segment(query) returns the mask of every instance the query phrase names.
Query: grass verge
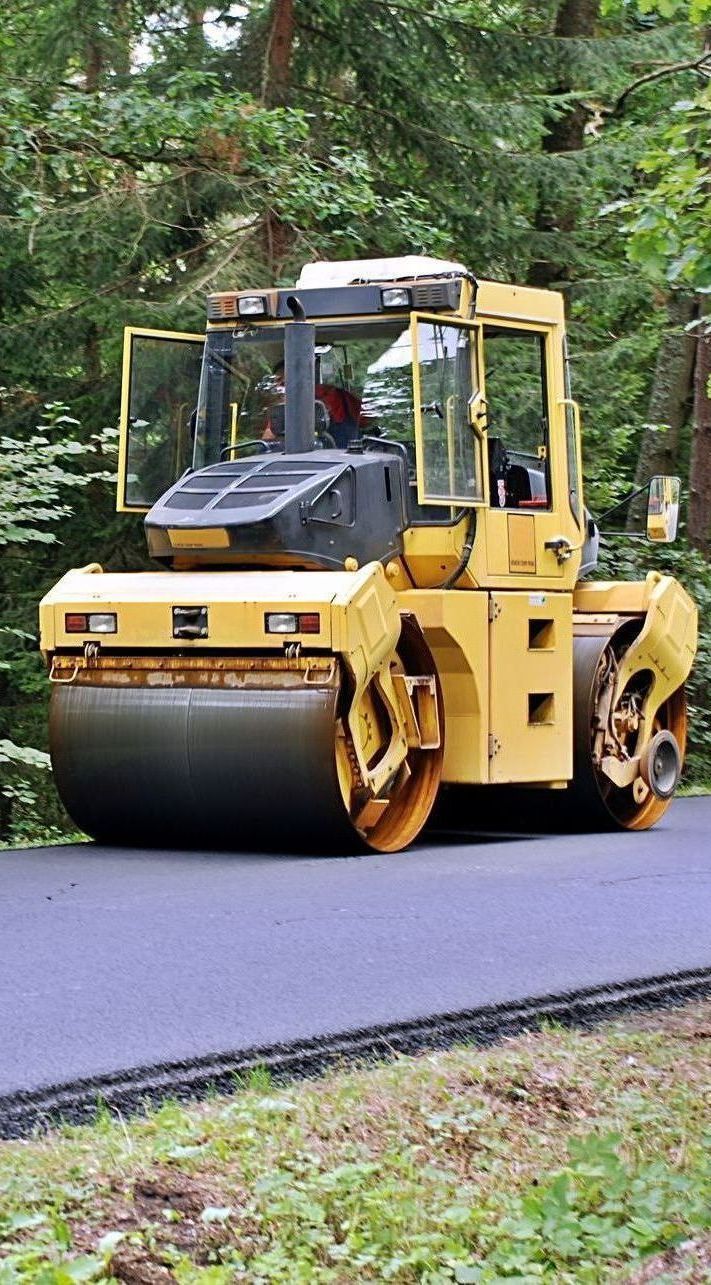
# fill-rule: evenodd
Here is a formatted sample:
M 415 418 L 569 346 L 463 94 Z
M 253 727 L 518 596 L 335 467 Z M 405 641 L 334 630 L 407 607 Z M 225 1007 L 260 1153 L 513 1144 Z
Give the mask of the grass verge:
M 91 839 L 84 833 L 79 831 L 68 833 L 53 830 L 45 832 L 38 832 L 36 836 L 26 837 L 15 839 L 0 840 L 0 852 L 5 851 L 31 850 L 37 848 L 66 846 L 91 843 Z
M 94 1126 L 62 1129 L 27 1141 L 0 1143 L 0 1284 L 68 1285 L 76 1281 L 112 1280 L 134 1285 L 225 1285 L 234 1281 L 265 1282 L 466 1282 L 709 1282 L 711 1273 L 711 1002 L 608 1024 L 588 1033 L 551 1028 L 484 1050 L 464 1047 L 372 1067 L 339 1071 L 310 1082 L 276 1087 L 265 1070 L 236 1085 L 234 1094 L 187 1107 L 169 1102 L 143 1119 L 123 1121 L 99 1109 Z

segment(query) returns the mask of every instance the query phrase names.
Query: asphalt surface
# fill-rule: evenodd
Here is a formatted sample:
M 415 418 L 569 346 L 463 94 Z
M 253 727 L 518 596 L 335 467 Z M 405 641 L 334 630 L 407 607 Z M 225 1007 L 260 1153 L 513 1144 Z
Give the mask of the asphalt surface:
M 0 852 L 0 1095 L 143 1066 L 348 1030 L 711 965 L 711 798 L 677 800 L 660 826 L 647 834 L 496 838 L 460 834 L 439 837 L 399 855 L 351 857 L 317 857 L 132 850 L 83 845 Z

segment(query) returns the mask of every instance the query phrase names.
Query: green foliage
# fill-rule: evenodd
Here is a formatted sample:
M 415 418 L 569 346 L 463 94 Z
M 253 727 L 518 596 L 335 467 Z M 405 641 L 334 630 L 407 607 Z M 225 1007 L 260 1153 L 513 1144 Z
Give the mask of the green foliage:
M 88 471 L 88 458 L 112 453 L 114 433 L 106 432 L 85 443 L 66 435 L 79 429 L 79 422 L 67 413 L 68 408 L 59 402 L 45 405 L 38 426 L 23 439 L 0 436 L 0 548 L 6 552 L 3 578 L 8 585 L 12 583 L 14 568 L 21 572 L 26 556 L 26 546 L 57 544 L 56 526 L 71 517 L 72 507 L 65 496 L 95 482 L 113 482 L 113 475 L 105 470 Z M 51 842 L 62 835 L 58 826 L 44 824 L 39 777 L 49 769 L 49 755 L 44 751 L 16 744 L 7 736 L 0 736 L 0 794 L 10 839 L 17 844 L 39 835 Z M 27 690 L 22 663 L 28 644 L 34 652 L 37 637 L 26 629 L 10 623 L 0 625 L 0 678 L 7 694 L 10 683 Z M 0 733 L 5 731 L 6 718 L 0 718 Z
M 711 90 L 707 89 L 694 100 L 680 100 L 671 107 L 676 118 L 662 131 L 659 141 L 640 159 L 639 168 L 650 180 L 631 201 L 623 203 L 619 207 L 631 211 L 632 216 L 627 226 L 630 234 L 629 253 L 631 261 L 637 263 L 655 279 L 668 281 L 675 285 L 711 293 L 711 185 L 708 180 L 711 163 Z
M 89 481 L 98 476 L 110 478 L 109 474 L 98 475 L 69 470 L 66 466 L 72 459 L 84 461 L 87 455 L 96 452 L 97 445 L 55 435 L 79 426 L 77 420 L 68 415 L 66 407 L 60 404 L 46 404 L 36 432 L 24 440 L 0 437 L 0 545 L 23 545 L 29 543 L 55 543 L 58 537 L 55 531 L 46 529 L 47 524 L 55 524 L 71 515 L 72 507 L 61 499 L 67 491 L 88 485 Z
M 658 13 L 661 17 L 670 19 L 685 18 L 694 23 L 702 23 L 711 13 L 711 0 L 638 0 L 639 11 L 644 14 Z
M 693 1231 L 706 1231 L 710 1225 L 708 1201 L 711 1190 L 711 1168 L 702 1146 L 698 1154 L 699 1170 L 693 1179 L 654 1159 L 638 1166 L 624 1161 L 619 1134 L 593 1135 L 569 1141 L 570 1164 L 512 1201 L 511 1210 L 496 1228 L 493 1245 L 476 1280 L 493 1279 L 487 1272 L 561 1281 L 599 1278 L 603 1263 L 629 1255 L 636 1258 L 661 1252 L 679 1243 L 683 1224 Z

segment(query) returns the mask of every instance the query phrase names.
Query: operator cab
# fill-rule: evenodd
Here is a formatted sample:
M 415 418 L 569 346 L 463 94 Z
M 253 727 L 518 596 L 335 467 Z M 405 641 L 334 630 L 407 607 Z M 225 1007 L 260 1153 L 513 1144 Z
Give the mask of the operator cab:
M 276 455 L 307 450 L 316 473 L 342 468 L 358 456 L 399 459 L 395 471 L 405 479 L 401 538 L 390 531 L 381 555 L 420 559 L 417 528 L 442 529 L 425 564 L 418 561 L 415 579 L 440 584 L 479 512 L 479 528 L 470 569 L 473 584 L 508 575 L 544 574 L 558 584 L 566 551 L 580 549 L 584 535 L 576 409 L 569 397 L 561 398 L 564 376 L 564 327 L 559 295 L 475 280 L 461 264 L 416 257 L 307 265 L 294 288 L 223 292 L 209 297 L 207 336 L 144 331 L 127 331 L 118 500 L 119 510 L 152 511 L 147 526 L 175 511 L 175 522 L 187 523 L 191 511 L 203 526 L 219 503 L 212 492 L 213 470 L 234 466 L 239 476 Z M 313 425 L 297 446 L 289 445 L 287 424 L 297 396 L 290 381 L 287 338 L 302 321 L 311 329 L 312 400 L 299 400 L 300 414 Z M 259 521 L 250 511 L 246 505 L 239 524 Z M 354 525 L 363 522 L 362 498 Z
M 468 405 L 477 386 L 474 334 L 455 321 L 466 290 L 468 314 L 474 292 L 464 267 L 418 257 L 412 260 L 376 261 L 375 267 L 384 273 L 409 269 L 413 277 L 406 287 L 371 284 L 352 276 L 372 264 L 308 265 L 293 291 L 270 291 L 260 295 L 225 293 L 208 299 L 209 330 L 205 337 L 130 330 L 127 335 L 124 405 L 125 436 L 119 490 L 119 508 L 144 509 L 152 505 L 183 472 L 285 449 L 285 403 L 288 393 L 285 365 L 285 328 L 294 321 L 285 302 L 295 292 L 315 330 L 314 449 L 352 450 L 400 447 L 407 459 L 414 520 L 441 521 L 446 515 L 418 495 L 414 373 L 416 347 L 424 429 L 422 446 L 430 488 L 438 505 L 454 478 L 466 498 L 484 499 L 481 452 L 471 450 Z M 412 317 L 416 305 L 431 310 L 413 332 Z

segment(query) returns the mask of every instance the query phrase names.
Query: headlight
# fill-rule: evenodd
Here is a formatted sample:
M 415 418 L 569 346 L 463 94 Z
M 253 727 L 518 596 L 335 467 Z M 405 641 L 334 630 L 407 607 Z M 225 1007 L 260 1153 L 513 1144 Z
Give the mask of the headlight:
M 381 299 L 383 308 L 401 308 L 408 309 L 411 305 L 411 298 L 409 289 L 402 287 L 394 287 L 381 290 Z
M 265 617 L 265 626 L 266 632 L 273 633 L 296 633 L 298 629 L 297 615 L 289 613 L 267 613 Z
M 264 316 L 267 312 L 267 300 L 265 296 L 259 295 L 250 295 L 237 298 L 237 308 L 240 316 Z

